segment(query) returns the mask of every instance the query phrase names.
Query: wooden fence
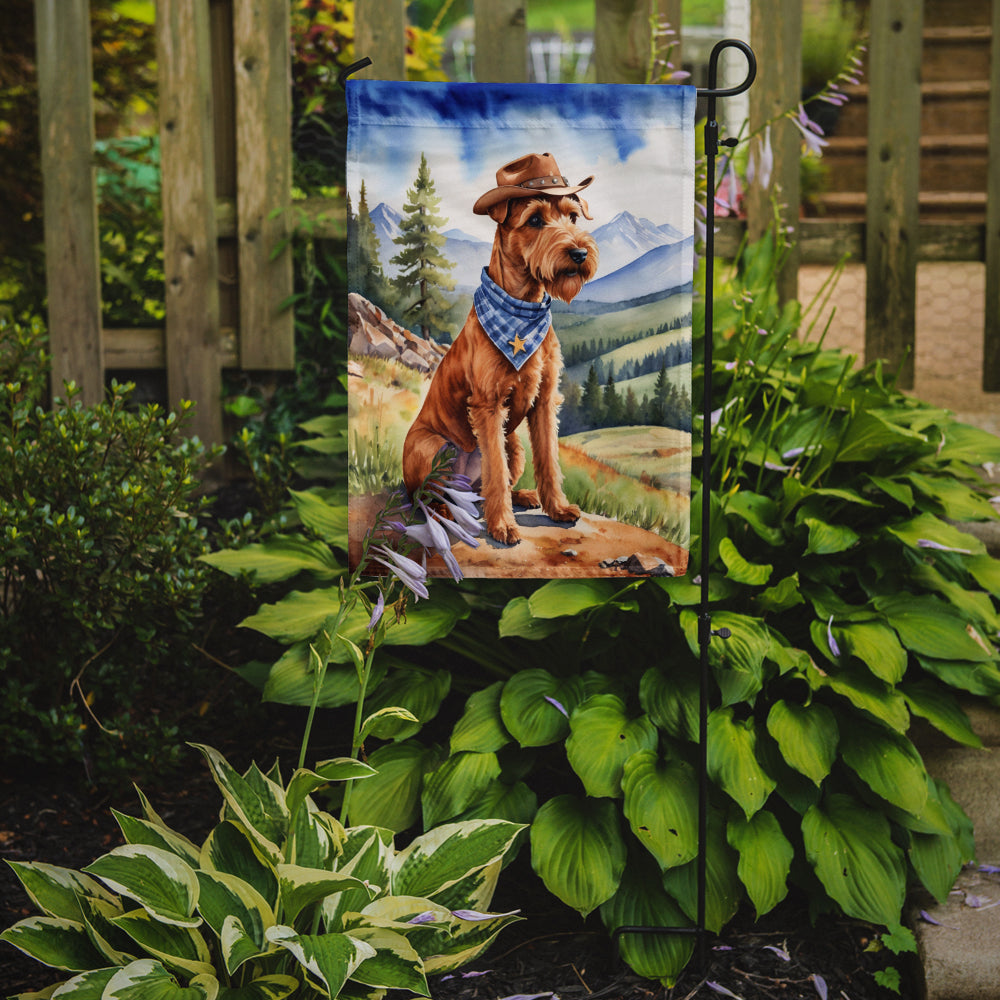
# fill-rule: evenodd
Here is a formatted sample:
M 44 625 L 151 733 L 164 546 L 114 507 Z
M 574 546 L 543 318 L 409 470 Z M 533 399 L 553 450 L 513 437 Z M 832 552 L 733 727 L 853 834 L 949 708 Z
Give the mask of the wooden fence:
M 222 441 L 221 369 L 276 371 L 293 366 L 292 314 L 282 305 L 292 291 L 291 254 L 283 247 L 291 234 L 291 175 L 289 33 L 289 0 L 157 0 L 157 25 L 166 284 L 165 329 L 105 330 L 101 325 L 87 0 L 36 0 L 53 385 L 75 379 L 86 401 L 100 399 L 107 369 L 166 369 L 169 402 L 189 397 L 198 403 L 196 431 L 206 441 Z M 1000 38 L 1000 0 L 993 0 L 988 190 L 985 223 L 922 222 L 918 214 L 920 71 L 923 3 L 916 0 L 871 0 L 867 206 L 865 221 L 803 220 L 784 212 L 798 239 L 780 282 L 785 297 L 795 295 L 799 263 L 834 262 L 848 252 L 867 268 L 866 355 L 897 363 L 910 351 L 903 384 L 912 384 L 917 262 L 922 260 L 985 261 L 987 274 L 982 386 L 1000 392 Z M 750 129 L 799 102 L 802 0 L 752 0 L 751 37 L 760 68 L 750 96 Z M 681 0 L 595 0 L 594 66 L 598 83 L 643 83 L 647 73 L 650 17 L 681 25 Z M 515 82 L 528 79 L 525 0 L 475 0 L 475 75 L 482 81 Z M 748 192 L 746 223 L 726 219 L 716 244 L 721 255 L 732 252 L 744 230 L 758 235 L 772 218 L 771 198 L 798 207 L 800 138 L 792 124 L 774 130 L 775 169 L 767 189 Z M 405 74 L 405 0 L 356 0 L 356 52 L 374 59 L 365 76 L 400 80 Z M 302 206 L 316 236 L 344 236 L 344 204 L 327 202 Z

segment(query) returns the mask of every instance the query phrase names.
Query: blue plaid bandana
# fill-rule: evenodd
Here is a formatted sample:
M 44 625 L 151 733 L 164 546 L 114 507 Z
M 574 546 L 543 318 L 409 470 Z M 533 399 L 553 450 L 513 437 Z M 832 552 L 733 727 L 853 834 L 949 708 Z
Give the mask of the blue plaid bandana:
M 477 316 L 483 328 L 493 343 L 518 371 L 542 343 L 551 324 L 551 297 L 546 293 L 541 302 L 529 302 L 515 298 L 507 293 L 490 278 L 485 267 L 482 272 L 481 283 L 474 293 L 474 305 Z

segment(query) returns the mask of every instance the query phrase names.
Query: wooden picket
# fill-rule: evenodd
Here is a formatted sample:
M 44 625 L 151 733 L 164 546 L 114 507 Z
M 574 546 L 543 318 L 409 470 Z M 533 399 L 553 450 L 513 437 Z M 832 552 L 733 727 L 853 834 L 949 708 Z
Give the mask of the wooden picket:
M 293 316 L 286 304 L 293 288 L 290 249 L 291 188 L 289 0 L 157 0 L 167 319 L 165 329 L 101 330 L 87 0 L 35 0 L 53 387 L 72 378 L 90 403 L 100 398 L 108 369 L 166 369 L 169 404 L 188 397 L 198 403 L 195 431 L 206 441 L 222 441 L 221 377 L 224 367 L 271 371 L 293 367 Z M 867 264 L 867 354 L 897 366 L 909 352 L 903 380 L 912 380 L 917 260 L 974 260 L 987 262 L 983 388 L 1000 392 L 1000 142 L 1000 0 L 993 1 L 987 223 L 930 221 L 918 218 L 921 11 L 934 0 L 870 0 L 869 115 L 866 221 L 785 218 L 797 237 L 795 253 L 780 279 L 782 295 L 794 296 L 798 263 L 834 262 L 847 253 Z M 750 103 L 751 130 L 798 101 L 802 0 L 753 0 L 751 32 L 759 68 Z M 641 83 L 649 77 L 650 23 L 665 19 L 679 31 L 682 0 L 595 0 L 594 64 L 598 83 Z M 475 0 L 475 73 L 481 81 L 514 82 L 528 79 L 525 0 Z M 732 252 L 745 229 L 758 235 L 773 218 L 772 198 L 797 206 L 799 133 L 787 118 L 772 128 L 776 167 L 768 188 L 747 193 L 747 221 L 723 220 L 716 243 L 719 253 Z M 406 0 L 357 0 L 355 51 L 374 59 L 365 76 L 394 80 L 405 77 Z M 344 237 L 344 201 L 319 201 L 297 206 L 315 236 Z

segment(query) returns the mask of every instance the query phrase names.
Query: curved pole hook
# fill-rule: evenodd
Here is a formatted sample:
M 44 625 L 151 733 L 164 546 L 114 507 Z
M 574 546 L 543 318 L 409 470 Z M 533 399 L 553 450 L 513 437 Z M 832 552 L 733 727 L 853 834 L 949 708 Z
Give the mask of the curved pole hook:
M 723 39 L 715 44 L 710 55 L 708 80 L 709 84 L 708 88 L 698 88 L 697 95 L 712 98 L 734 96 L 742 93 L 749 89 L 755 79 L 757 71 L 756 57 L 750 45 L 740 39 Z M 741 84 L 730 88 L 717 88 L 718 62 L 722 52 L 728 48 L 736 48 L 743 52 L 747 60 L 748 66 L 747 76 Z

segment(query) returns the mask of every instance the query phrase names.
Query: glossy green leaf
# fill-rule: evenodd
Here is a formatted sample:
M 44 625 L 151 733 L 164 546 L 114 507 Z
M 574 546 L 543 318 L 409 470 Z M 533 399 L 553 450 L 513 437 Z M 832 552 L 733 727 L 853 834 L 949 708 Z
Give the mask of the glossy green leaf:
M 314 770 L 302 768 L 296 770 L 289 782 L 285 794 L 286 806 L 290 814 L 297 812 L 307 797 L 317 790 L 334 781 L 356 780 L 371 778 L 377 774 L 376 769 L 362 761 L 348 757 L 340 757 L 317 763 Z
M 964 564 L 978 584 L 995 597 L 1000 597 L 1000 559 L 986 554 L 966 559 Z
M 948 605 L 934 597 L 923 595 L 886 595 L 875 598 L 874 604 L 897 632 L 904 646 L 918 654 L 944 660 L 968 660 L 974 662 L 983 662 L 996 659 L 996 652 L 972 624 Z
M 109 889 L 136 901 L 154 918 L 164 923 L 184 927 L 195 927 L 202 921 L 195 913 L 199 894 L 198 880 L 191 866 L 171 852 L 142 844 L 127 844 L 114 849 L 85 868 L 86 872 L 100 878 Z
M 851 721 L 849 738 L 842 740 L 840 751 L 845 762 L 874 792 L 906 812 L 920 814 L 927 799 L 927 774 L 920 756 L 908 737 L 854 717 Z
M 930 679 L 909 681 L 903 684 L 900 689 L 911 712 L 925 719 L 948 737 L 965 746 L 976 748 L 982 747 L 982 740 L 974 730 L 968 716 L 951 691 Z
M 170 972 L 155 960 L 140 959 L 117 971 L 105 988 L 102 1000 L 216 1000 L 219 992 L 219 982 L 210 974 L 197 975 L 186 987 L 182 987 Z
M 540 640 L 559 631 L 564 625 L 556 619 L 537 618 L 531 614 L 528 597 L 516 597 L 509 601 L 504 608 L 499 621 L 498 632 L 500 638 L 517 637 L 532 640 Z
M 271 667 L 264 682 L 261 698 L 265 701 L 289 705 L 310 706 L 316 696 L 315 687 L 317 678 L 310 660 L 310 645 L 305 641 L 292 644 Z M 357 674 L 353 666 L 343 666 L 331 663 L 323 676 L 316 707 L 335 708 L 356 702 L 360 691 Z M 368 686 L 377 686 L 386 675 L 385 657 L 376 657 Z
M 690 766 L 678 760 L 661 760 L 652 749 L 634 753 L 625 763 L 622 784 L 624 795 L 623 811 L 637 840 L 649 851 L 662 870 L 688 863 L 698 852 L 697 780 Z
M 886 530 L 911 548 L 918 549 L 922 548 L 921 542 L 930 542 L 948 549 L 967 552 L 972 555 L 982 555 L 986 552 L 984 543 L 972 535 L 929 513 L 922 513 L 906 521 L 887 526 Z
M 530 834 L 532 866 L 551 893 L 585 916 L 611 897 L 617 890 L 625 867 L 626 848 L 620 831 L 617 806 L 609 800 L 560 795 L 550 799 L 541 806 L 532 825 Z
M 348 509 L 346 504 L 330 504 L 320 494 L 313 490 L 301 491 L 290 489 L 289 493 L 295 510 L 304 525 L 312 531 L 324 541 L 346 550 L 347 546 L 348 520 Z
M 723 537 L 719 543 L 719 555 L 726 567 L 728 577 L 735 582 L 751 586 L 762 586 L 767 583 L 773 571 L 773 565 L 751 563 L 742 556 L 733 541 L 728 537 Z
M 952 476 L 942 475 L 931 476 L 911 471 L 906 478 L 922 495 L 930 499 L 940 510 L 943 516 L 951 521 L 964 522 L 992 519 L 996 515 L 988 499 Z
M 537 797 L 534 791 L 521 780 L 509 785 L 502 780 L 495 780 L 483 789 L 480 795 L 456 819 L 463 820 L 497 818 L 524 825 L 531 824 L 538 807 Z
M 548 745 L 564 738 L 569 730 L 569 716 L 584 697 L 583 683 L 579 677 L 561 679 L 542 669 L 528 669 L 517 673 L 505 683 L 500 700 L 501 715 L 504 726 L 521 745 L 526 747 Z
M 1000 670 L 995 664 L 987 662 L 976 663 L 965 660 L 961 661 L 943 660 L 917 655 L 917 660 L 924 671 L 948 685 L 975 695 L 988 696 L 1000 695 Z
M 104 966 L 106 962 L 95 949 L 82 923 L 64 918 L 41 916 L 33 916 L 20 921 L 0 932 L 0 940 L 12 945 L 41 963 L 54 968 L 71 971 L 82 971 Z
M 641 677 L 639 691 L 639 704 L 657 726 L 676 739 L 692 741 L 697 741 L 699 728 L 699 699 L 700 689 L 698 675 L 692 662 L 672 664 L 669 671 L 659 667 L 651 667 Z
M 797 572 L 783 578 L 779 582 L 763 591 L 754 598 L 756 606 L 762 612 L 780 613 L 805 602 L 800 589 L 799 575 Z
M 393 671 L 371 694 L 366 700 L 366 709 L 371 712 L 389 708 L 401 708 L 410 712 L 416 721 L 385 719 L 380 726 L 379 738 L 401 740 L 406 739 L 416 734 L 423 724 L 434 718 L 438 713 L 441 703 L 450 690 L 451 676 L 449 671 L 412 667 Z
M 858 668 L 846 666 L 828 674 L 822 674 L 814 666 L 806 675 L 814 690 L 825 687 L 846 699 L 856 707 L 868 712 L 899 732 L 905 732 L 909 724 L 909 714 L 901 693 L 871 675 L 867 668 Z
M 449 756 L 437 769 L 426 776 L 421 799 L 424 827 L 429 828 L 456 817 L 470 806 L 500 774 L 501 769 L 495 753 L 460 752 Z
M 761 767 L 756 756 L 757 737 L 753 717 L 740 721 L 733 718 L 733 708 L 717 708 L 710 713 L 708 723 L 707 767 L 710 778 L 741 807 L 748 818 L 760 809 L 777 784 Z
M 779 699 L 773 705 L 768 715 L 767 726 L 768 731 L 778 744 L 783 758 L 793 768 L 808 777 L 818 786 L 831 770 L 836 756 L 839 733 L 834 713 L 826 706 L 817 702 L 803 705 Z
M 784 899 L 788 891 L 787 880 L 794 855 L 794 848 L 785 836 L 774 814 L 762 809 L 749 819 L 738 816 L 730 820 L 727 829 L 727 841 L 739 854 L 737 873 L 755 909 L 758 919 Z
M 848 550 L 858 542 L 860 536 L 848 525 L 831 524 L 817 518 L 807 517 L 802 520 L 808 529 L 808 541 L 805 555 L 832 555 Z
M 907 663 L 907 654 L 893 630 L 878 622 L 857 622 L 833 626 L 833 633 L 843 652 L 856 657 L 866 664 L 873 675 L 891 685 L 897 684 L 905 674 Z
M 461 751 L 494 752 L 509 743 L 511 738 L 503 724 L 500 709 L 500 697 L 503 687 L 503 681 L 498 681 L 470 695 L 466 703 L 464 713 L 455 725 L 451 736 L 450 747 L 452 754 Z
M 723 695 L 723 705 L 730 705 L 745 701 L 751 701 L 763 685 L 764 662 L 771 645 L 769 632 L 760 619 L 732 612 L 720 611 L 712 614 L 712 627 L 714 631 L 729 629 L 730 637 L 713 636 L 708 648 L 708 658 Z M 692 611 L 681 612 L 680 620 L 692 654 L 700 658 L 698 632 L 698 616 Z
M 237 549 L 225 549 L 200 556 L 201 560 L 232 576 L 248 575 L 256 586 L 288 580 L 300 573 L 308 573 L 320 580 L 328 580 L 345 573 L 326 543 L 296 536 L 272 535 L 265 542 L 248 544 Z
M 628 758 L 637 751 L 655 749 L 658 741 L 658 732 L 653 722 L 645 715 L 630 720 L 627 715 L 624 702 L 615 695 L 602 694 L 591 696 L 573 711 L 570 721 L 571 733 L 565 744 L 568 762 L 582 782 L 586 792 L 589 796 L 620 798 L 623 767 Z
M 376 951 L 370 944 L 342 933 L 333 933 L 318 935 L 298 935 L 291 926 L 278 925 L 268 929 L 267 936 L 270 942 L 290 952 L 305 971 L 333 996 L 338 996 L 346 981 L 365 960 L 375 957 Z
M 802 830 L 807 858 L 826 890 L 848 916 L 882 925 L 893 925 L 899 922 L 905 894 L 905 867 L 902 852 L 892 841 L 889 824 L 882 814 L 843 794 L 833 794 L 821 803 L 810 808 L 803 819 Z
M 836 456 L 837 462 L 853 462 L 868 461 L 878 457 L 894 446 L 920 445 L 926 443 L 924 436 L 890 421 L 872 411 L 861 411 L 854 417 L 842 439 Z
M 352 790 L 350 802 L 350 819 L 352 825 L 369 825 L 401 832 L 414 824 L 420 815 L 420 797 L 425 773 L 438 763 L 437 753 L 413 740 L 380 747 L 367 758 L 377 773 L 371 778 L 357 784 Z
M 533 617 L 541 619 L 548 619 L 575 615 L 604 605 L 613 598 L 621 588 L 620 584 L 614 581 L 598 579 L 556 579 L 545 583 L 531 594 L 528 599 L 529 608 Z
M 421 727 L 421 720 L 406 708 L 395 706 L 378 709 L 366 717 L 359 732 L 359 738 L 364 741 L 370 736 L 380 739 L 391 739 L 398 734 L 410 735 Z

